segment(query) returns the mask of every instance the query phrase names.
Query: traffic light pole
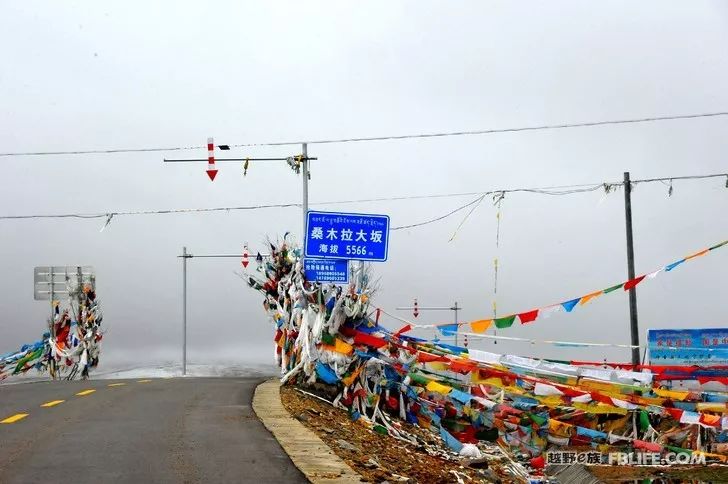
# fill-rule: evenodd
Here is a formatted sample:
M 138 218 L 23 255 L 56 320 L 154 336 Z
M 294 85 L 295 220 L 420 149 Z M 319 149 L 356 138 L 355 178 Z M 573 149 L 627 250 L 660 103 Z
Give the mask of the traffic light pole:
M 456 301 L 453 306 L 433 307 L 422 307 L 418 306 L 404 307 L 397 307 L 396 310 L 413 310 L 417 309 L 418 311 L 437 310 L 446 310 L 454 312 L 454 324 L 457 325 L 459 324 L 458 311 L 462 310 L 463 308 L 459 306 Z M 459 326 L 457 331 L 456 329 L 454 336 L 455 338 L 455 346 L 459 345 L 458 344 L 458 334 Z
M 183 247 L 182 254 L 177 257 L 182 258 L 182 299 L 183 303 L 182 312 L 182 331 L 183 335 L 182 348 L 182 375 L 186 377 L 187 357 L 187 260 L 194 258 L 240 258 L 241 254 L 214 254 L 194 255 L 188 252 L 186 247 Z M 271 254 L 258 254 L 263 258 L 269 258 Z

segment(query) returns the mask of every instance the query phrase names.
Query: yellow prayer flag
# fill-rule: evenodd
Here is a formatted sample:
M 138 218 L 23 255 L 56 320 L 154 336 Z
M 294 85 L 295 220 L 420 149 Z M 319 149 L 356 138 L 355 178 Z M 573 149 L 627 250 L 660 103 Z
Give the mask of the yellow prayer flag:
M 427 369 L 434 371 L 447 371 L 449 368 L 449 364 L 444 362 L 426 362 L 428 363 L 425 363 Z
M 661 397 L 682 401 L 686 399 L 689 396 L 690 392 L 686 391 L 680 391 L 655 388 L 654 393 Z
M 483 384 L 500 388 L 504 386 L 500 377 L 478 378 L 478 372 L 472 372 L 471 375 L 471 382 L 476 383 Z
M 491 325 L 493 321 L 491 318 L 487 320 L 480 320 L 474 321 L 470 323 L 473 332 L 478 333 L 484 333 Z
M 628 410 L 623 408 L 600 403 L 596 404 L 597 405 L 578 402 L 572 402 L 571 406 L 575 408 L 579 409 L 591 414 L 615 414 L 626 415 L 628 412 Z
M 350 355 L 352 354 L 354 350 L 353 346 L 340 339 L 337 338 L 335 342 L 335 351 L 346 355 Z
M 604 292 L 601 290 L 584 296 L 580 299 L 579 304 L 582 305 L 586 304 L 588 301 L 601 295 Z
M 686 257 L 685 256 L 685 261 L 707 254 L 709 251 L 709 249 L 705 249 L 703 250 L 693 254 Z
M 562 437 L 569 437 L 573 432 L 573 425 L 563 422 L 558 421 L 552 418 L 550 418 L 548 422 L 549 434 Z
M 562 397 L 557 395 L 550 396 L 534 396 L 533 398 L 537 399 L 541 403 L 546 406 L 550 408 L 563 407 L 564 405 L 564 401 Z
M 728 404 L 719 402 L 698 402 L 696 406 L 697 411 L 701 412 L 705 411 L 725 413 L 728 413 Z
M 342 381 L 346 387 L 351 386 L 356 379 L 359 375 L 364 367 L 364 365 L 361 365 L 349 376 L 342 379 Z
M 425 388 L 429 391 L 443 394 L 444 395 L 448 394 L 452 389 L 452 387 L 438 383 L 434 381 L 430 381 Z

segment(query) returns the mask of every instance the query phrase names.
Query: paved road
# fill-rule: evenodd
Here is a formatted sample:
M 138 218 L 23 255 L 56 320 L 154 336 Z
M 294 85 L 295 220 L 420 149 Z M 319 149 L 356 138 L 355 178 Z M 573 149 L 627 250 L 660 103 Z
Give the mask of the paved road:
M 251 408 L 252 393 L 260 378 L 180 378 L 141 380 L 109 380 L 85 382 L 45 382 L 0 386 L 0 421 L 13 422 L 0 424 L 0 483 L 126 483 L 307 482 L 268 432 L 257 419 Z

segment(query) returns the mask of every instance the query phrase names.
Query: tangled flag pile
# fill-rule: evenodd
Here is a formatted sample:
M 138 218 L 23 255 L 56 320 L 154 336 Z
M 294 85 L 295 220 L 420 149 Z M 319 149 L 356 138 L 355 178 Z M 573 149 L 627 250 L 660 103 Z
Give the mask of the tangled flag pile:
M 94 289 L 90 286 L 80 286 L 69 294 L 72 300 L 78 301 L 76 308 L 72 303 L 70 309 L 60 310 L 60 301 L 52 301 L 54 318 L 48 321 L 49 331 L 43 334 L 43 338 L 35 343 L 23 345 L 19 351 L 0 356 L 0 380 L 4 380 L 9 376 L 24 373 L 35 367 L 41 373 L 47 371 L 51 377 L 71 380 L 77 377 L 88 378 L 90 369 L 96 367 L 99 361 L 100 345 L 103 336 L 100 330 L 103 316 Z
M 271 259 L 265 262 L 259 257 L 258 273 L 248 276 L 249 285 L 265 294 L 263 306 L 275 327 L 276 359 L 281 368 L 282 381 L 307 385 L 323 382 L 336 390 L 334 405 L 346 409 L 354 421 L 360 421 L 377 432 L 412 442 L 401 421 L 438 431 L 446 445 L 462 456 L 473 451 L 471 446 L 485 440 L 509 447 L 517 457 L 530 458 L 532 467 L 544 466 L 543 454 L 548 448 L 591 448 L 605 456 L 609 452 L 625 451 L 675 452 L 728 463 L 728 393 L 672 390 L 661 383 L 678 375 L 688 380 L 701 368 L 691 368 L 681 373 L 673 368 L 632 367 L 616 364 L 612 368 L 599 363 L 552 361 L 491 353 L 408 336 L 402 330 L 393 332 L 379 325 L 380 310 L 368 311 L 372 293 L 367 276 L 358 278 L 347 287 L 305 281 L 299 250 L 284 241 L 271 246 Z M 711 367 L 707 374 L 716 379 L 728 377 L 728 367 Z

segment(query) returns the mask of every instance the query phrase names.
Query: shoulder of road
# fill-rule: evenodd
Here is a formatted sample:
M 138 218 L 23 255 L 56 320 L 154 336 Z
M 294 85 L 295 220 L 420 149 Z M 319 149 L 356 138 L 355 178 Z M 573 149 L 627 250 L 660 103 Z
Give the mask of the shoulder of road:
M 280 382 L 276 379 L 271 379 L 261 384 L 256 388 L 253 400 L 253 408 L 256 414 L 263 424 L 273 435 L 298 469 L 313 483 L 356 483 L 361 482 L 361 476 L 350 467 L 329 448 L 318 436 L 289 414 L 283 406 L 280 396 Z

